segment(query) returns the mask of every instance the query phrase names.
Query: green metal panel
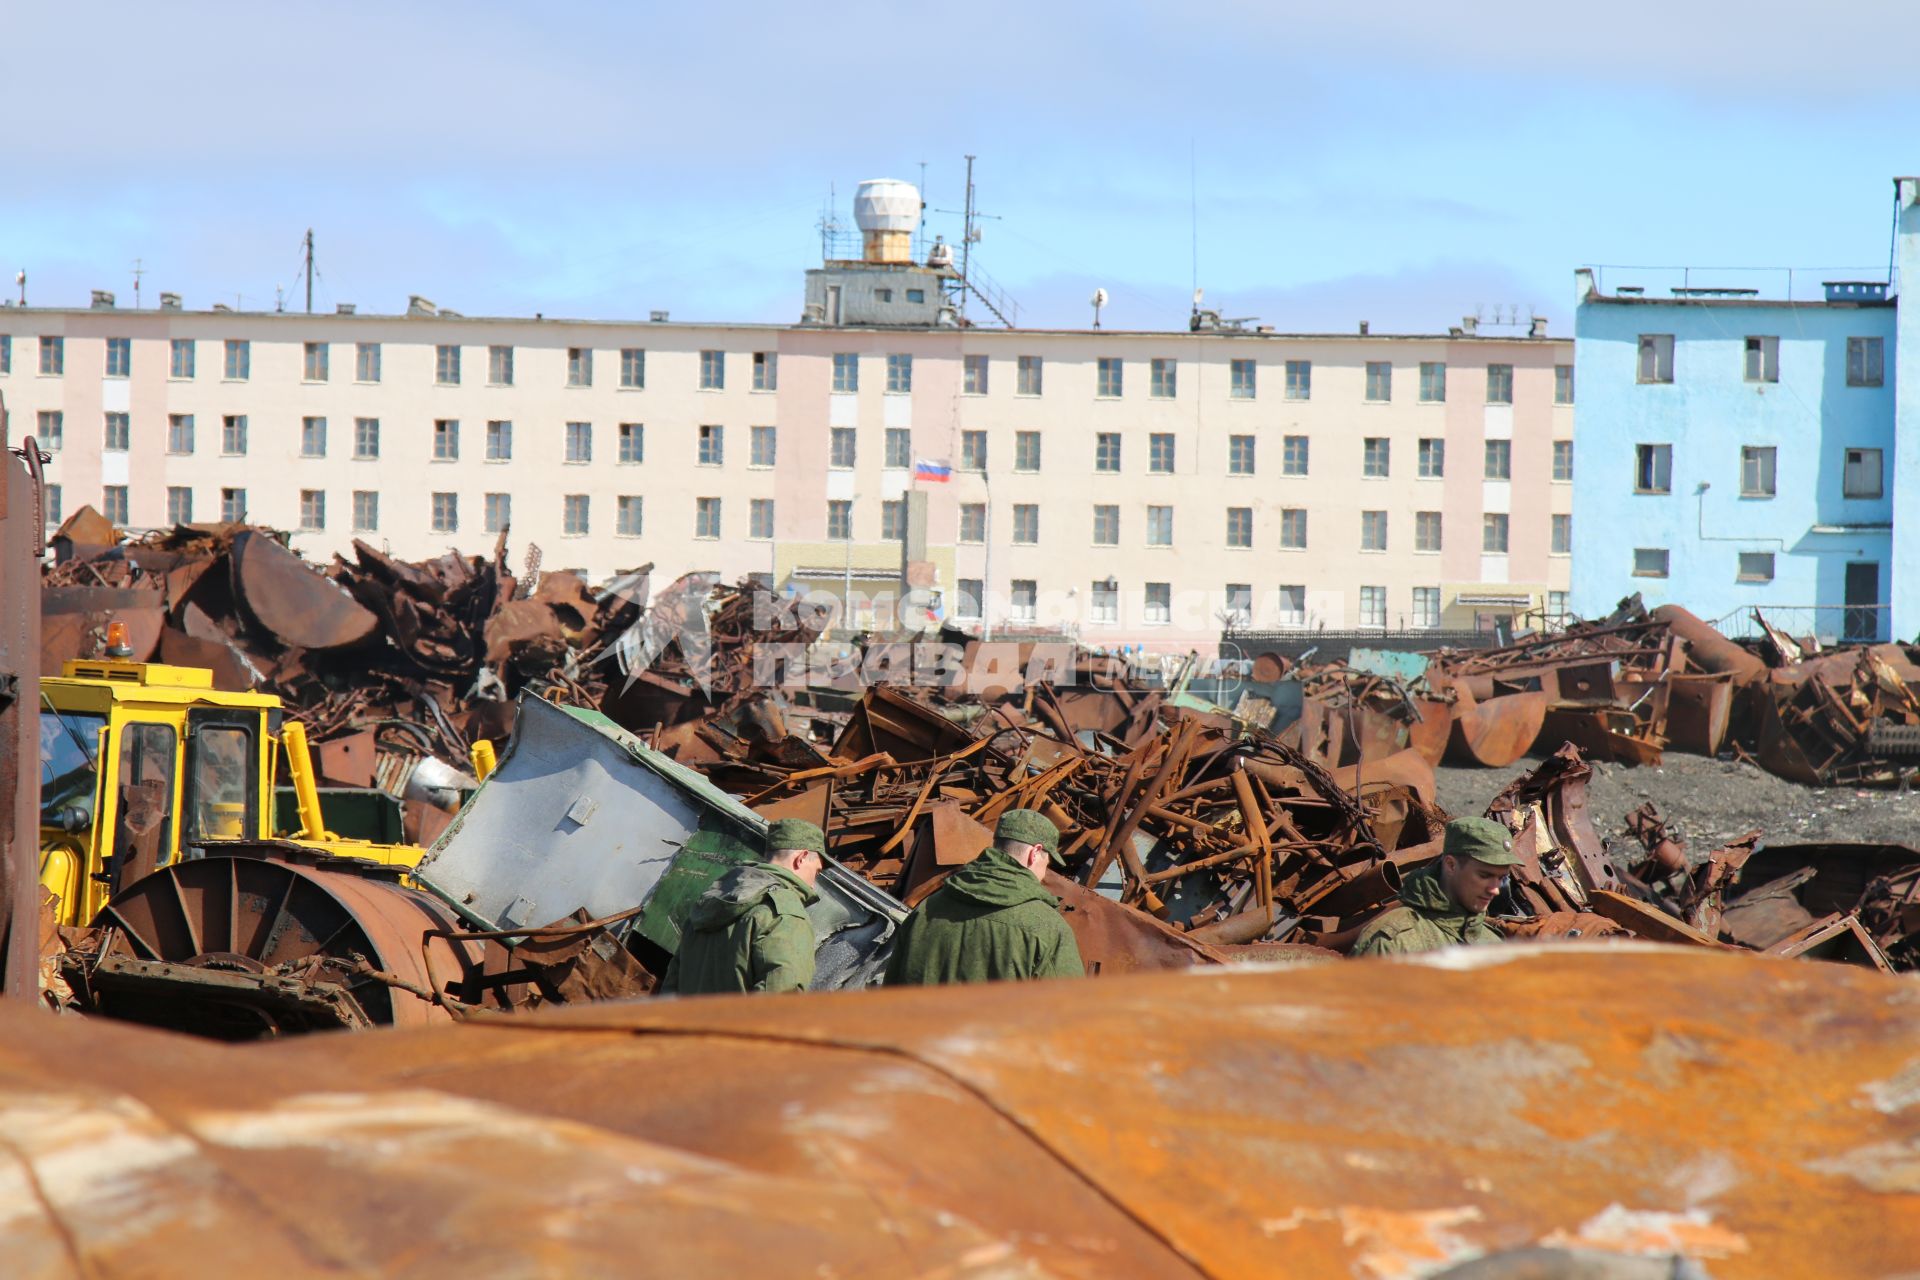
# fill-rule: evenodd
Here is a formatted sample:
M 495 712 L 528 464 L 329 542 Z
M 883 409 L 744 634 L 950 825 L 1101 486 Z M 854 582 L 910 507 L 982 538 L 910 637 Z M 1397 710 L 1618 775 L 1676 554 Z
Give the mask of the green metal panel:
M 691 835 L 657 885 L 638 924 L 638 933 L 670 953 L 677 952 L 685 918 L 696 900 L 727 871 L 737 865 L 758 860 L 754 848 L 723 830 L 702 829 Z

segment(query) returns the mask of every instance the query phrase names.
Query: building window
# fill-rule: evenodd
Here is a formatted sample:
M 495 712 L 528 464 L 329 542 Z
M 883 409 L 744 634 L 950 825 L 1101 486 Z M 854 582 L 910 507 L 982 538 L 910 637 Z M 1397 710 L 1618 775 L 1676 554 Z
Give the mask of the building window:
M 1742 482 L 1741 492 L 1743 497 L 1772 497 L 1776 495 L 1776 448 L 1771 446 L 1744 446 L 1741 450 Z
M 1739 552 L 1738 557 L 1737 581 L 1746 582 L 1772 582 L 1775 571 L 1775 553 L 1765 552 Z
M 856 466 L 857 454 L 857 433 L 855 428 L 847 427 L 832 427 L 830 433 L 829 466 L 834 469 L 849 470 Z
M 356 354 L 355 375 L 356 381 L 363 383 L 379 383 L 382 379 L 382 357 L 381 344 L 374 342 L 356 343 Z
M 380 419 L 363 417 L 355 419 L 355 434 L 354 457 L 359 460 L 371 460 L 378 459 L 380 455 Z
M 1171 433 L 1151 433 L 1149 443 L 1149 471 L 1153 474 L 1172 474 L 1175 469 L 1175 436 Z
M 1365 510 L 1360 513 L 1361 520 L 1359 549 L 1363 551 L 1382 552 L 1387 551 L 1387 539 L 1388 533 L 1387 512 L 1383 510 Z
M 1641 334 L 1638 341 L 1638 368 L 1637 381 L 1641 383 L 1672 383 L 1674 379 L 1674 335 L 1652 334 Z
M 1279 587 L 1277 593 L 1277 616 L 1279 624 L 1286 627 L 1304 627 L 1307 621 L 1306 606 L 1306 589 L 1304 584 L 1286 584 Z
M 643 527 L 643 499 L 637 495 L 621 495 L 616 500 L 616 532 L 619 536 L 630 537 L 642 537 Z M 768 504 L 770 517 L 771 505 L 770 500 Z
M 1509 364 L 1499 364 L 1489 363 L 1487 367 L 1487 403 L 1491 405 L 1510 405 L 1513 401 L 1513 366 Z
M 0 376 L 10 375 L 12 362 L 12 335 L 0 334 Z
M 1671 446 L 1667 444 L 1641 444 L 1636 446 L 1636 493 L 1664 494 L 1671 492 Z
M 698 428 L 697 461 L 699 465 L 712 466 L 722 466 L 724 459 L 724 427 L 720 425 L 702 425 Z
M 1546 612 L 1548 624 L 1564 626 L 1570 617 L 1569 602 L 1569 593 L 1565 591 L 1548 591 Z
M 353 512 L 352 523 L 355 531 L 370 532 L 378 530 L 378 492 L 358 490 L 353 492 Z
M 56 336 L 42 336 L 39 341 L 39 371 L 42 375 L 59 376 L 64 374 L 64 338 Z
M 1089 622 L 1096 624 L 1115 624 L 1119 621 L 1118 587 L 1112 578 L 1093 581 L 1090 585 L 1090 609 Z
M 1554 403 L 1558 405 L 1569 405 L 1574 403 L 1574 366 L 1564 365 L 1555 365 L 1555 380 Z
M 1230 435 L 1229 440 L 1229 474 L 1239 476 L 1251 476 L 1255 474 L 1255 444 L 1256 438 L 1252 435 Z
M 40 410 L 37 414 L 38 428 L 36 442 L 46 450 L 58 452 L 62 449 L 64 441 L 64 411 Z
M 749 501 L 749 537 L 756 539 L 771 539 L 774 535 L 774 500 L 767 498 L 756 498 Z
M 982 603 L 984 595 L 984 579 L 960 578 L 957 582 L 957 595 L 954 612 L 956 617 L 968 619 L 978 619 L 982 617 Z
M 984 355 L 965 355 L 963 359 L 963 394 L 972 395 L 988 395 L 989 379 L 988 357 Z
M 512 457 L 513 433 L 513 423 L 509 420 L 489 420 L 486 425 L 485 440 L 485 457 L 487 461 L 494 462 L 510 461 Z
M 1367 362 L 1365 398 L 1370 402 L 1389 402 L 1391 398 L 1391 379 L 1392 367 L 1390 362 Z
M 701 539 L 717 539 L 721 537 L 722 521 L 722 503 L 720 497 L 697 497 L 696 502 L 696 524 L 695 537 Z
M 195 416 L 191 414 L 170 414 L 168 420 L 167 451 L 171 454 L 191 455 L 195 448 Z
M 902 500 L 883 500 L 881 507 L 881 536 L 883 540 L 896 541 L 904 540 L 906 536 L 906 502 Z
M 1012 621 L 1032 624 L 1037 618 L 1037 585 L 1034 579 L 1015 579 L 1010 582 L 1011 594 L 1009 614 Z
M 1847 348 L 1847 385 L 1881 387 L 1884 380 L 1884 339 L 1880 337 L 1850 337 Z
M 58 484 L 47 484 L 44 488 L 44 521 L 47 526 L 56 527 L 62 522 L 63 511 L 62 494 L 62 486 Z
M 890 303 L 893 299 L 893 289 L 886 287 L 879 287 L 874 290 L 874 297 L 877 302 Z
M 897 470 L 910 468 L 913 464 L 911 442 L 911 431 L 907 428 L 887 428 L 884 437 L 884 467 Z
M 836 499 L 828 501 L 827 538 L 831 540 L 851 541 L 851 500 Z
M 960 505 L 959 516 L 959 542 L 977 545 L 986 541 L 987 507 L 985 503 L 966 503 Z
M 590 528 L 589 495 L 563 495 L 563 536 L 587 536 Z
M 309 416 L 302 419 L 301 440 L 301 456 L 305 458 L 325 458 L 327 450 L 327 418 Z
M 759 469 L 771 468 L 776 464 L 777 450 L 777 429 L 772 426 L 752 426 L 750 430 L 750 442 L 749 467 Z M 622 424 L 620 442 L 622 462 L 640 462 L 640 424 Z M 632 456 L 628 456 L 631 446 Z
M 1570 482 L 1573 478 L 1573 442 L 1569 440 L 1557 440 L 1552 442 L 1552 464 L 1551 479 L 1557 482 Z
M 1484 442 L 1484 479 L 1494 481 L 1511 481 L 1511 441 L 1506 439 L 1492 439 Z
M 912 387 L 912 355 L 903 353 L 896 353 L 887 355 L 886 362 L 887 373 L 886 382 L 886 392 L 896 394 L 910 393 Z
M 925 303 L 925 293 L 924 289 L 918 288 L 910 288 L 905 290 L 905 297 L 907 302 L 912 303 Z
M 1101 473 L 1119 473 L 1121 469 L 1122 440 L 1119 432 L 1101 432 L 1096 434 L 1096 446 L 1095 471 Z
M 1443 438 L 1435 438 L 1429 437 L 1418 440 L 1417 465 L 1417 476 L 1423 479 L 1438 479 L 1444 476 L 1445 443 Z
M 248 512 L 247 493 L 244 488 L 221 488 L 221 520 L 225 523 L 238 523 L 245 520 Z
M 1443 528 L 1442 513 L 1434 511 L 1421 511 L 1415 513 L 1415 551 L 1433 553 L 1441 551 L 1443 544 Z
M 104 415 L 104 431 L 103 450 L 125 452 L 130 448 L 130 415 L 126 413 L 111 412 Z
M 1104 398 L 1119 398 L 1122 394 L 1122 361 L 1117 358 L 1097 358 L 1097 396 Z
M 1567 555 L 1571 553 L 1571 514 L 1552 514 L 1551 519 L 1550 542 L 1550 554 Z
M 1250 625 L 1252 620 L 1252 584 L 1236 583 L 1227 583 L 1224 590 L 1227 623 L 1232 626 L 1245 627 Z
M 1386 587 L 1377 585 L 1362 585 L 1359 590 L 1359 626 L 1369 628 L 1385 628 L 1387 621 Z
M 644 425 L 639 423 L 620 423 L 618 427 L 618 463 L 636 465 L 644 462 Z M 772 465 L 774 428 L 767 427 L 755 429 L 766 433 L 766 447 L 768 461 L 763 465 Z M 756 450 L 760 447 L 756 436 Z
M 1844 451 L 1843 494 L 1846 498 L 1877 499 L 1883 497 L 1882 463 L 1883 459 L 1882 449 L 1849 448 Z
M 106 338 L 106 362 L 105 377 L 125 378 L 130 376 L 131 354 L 130 338 Z
M 1231 548 L 1251 548 L 1253 544 L 1253 512 L 1251 507 L 1229 507 L 1226 511 L 1226 545 Z
M 1504 555 L 1509 553 L 1509 515 L 1502 513 L 1488 513 L 1483 516 L 1483 554 Z
M 514 381 L 514 348 L 509 345 L 491 345 L 489 349 L 489 384 L 497 386 L 512 386 Z
M 981 430 L 966 430 L 961 433 L 962 455 L 961 467 L 964 471 L 982 472 L 986 470 L 988 453 L 986 432 Z
M 174 524 L 187 524 L 193 521 L 192 488 L 183 486 L 170 486 L 167 491 L 168 501 L 168 521 Z
M 433 532 L 447 533 L 458 532 L 458 498 L 456 494 L 444 492 L 437 492 L 430 495 L 431 526 Z
M 177 379 L 193 379 L 196 375 L 196 343 L 191 339 L 181 339 L 177 338 L 170 341 L 170 368 L 169 377 Z
M 1094 546 L 1117 546 L 1119 539 L 1119 507 L 1115 504 L 1097 504 L 1093 507 L 1092 540 Z
M 433 459 L 437 461 L 456 461 L 459 457 L 459 420 L 435 420 L 433 428 Z
M 1311 361 L 1285 361 L 1285 381 L 1284 398 L 1290 400 L 1306 400 L 1310 398 L 1311 386 Z
M 307 531 L 318 531 L 325 529 L 325 492 L 320 490 L 301 490 L 299 495 L 300 529 Z
M 841 393 L 853 393 L 858 391 L 858 355 L 854 353 L 836 353 L 833 357 L 833 391 Z
M 1171 547 L 1173 543 L 1173 507 L 1169 505 L 1148 505 L 1146 513 L 1147 534 L 1146 541 L 1148 546 L 1157 547 Z
M 700 354 L 699 387 L 703 390 L 723 390 L 725 385 L 725 352 L 720 350 L 702 350 Z
M 1043 376 L 1043 362 L 1041 356 L 1017 356 L 1016 394 L 1024 396 L 1038 396 L 1042 394 Z
M 228 380 L 243 381 L 250 377 L 250 341 L 229 339 L 225 343 L 225 355 L 224 378 Z
M 497 533 L 509 528 L 511 521 L 511 494 L 494 492 L 483 494 L 483 532 Z
M 459 385 L 461 381 L 460 349 L 458 345 L 440 344 L 436 348 L 435 382 L 439 385 Z
M 1305 550 L 1307 546 L 1307 511 L 1303 508 L 1282 508 L 1281 515 L 1279 548 L 1286 550 Z
M 1175 398 L 1177 394 L 1177 360 L 1168 358 L 1154 358 L 1150 364 L 1150 397 L 1155 398 Z
M 108 485 L 103 487 L 102 513 L 108 521 L 116 525 L 126 525 L 129 521 L 129 494 L 128 487 L 123 485 Z
M 1390 443 L 1388 439 L 1375 437 L 1363 439 L 1363 476 L 1369 478 L 1388 478 L 1390 471 Z
M 587 464 L 592 462 L 592 425 L 586 422 L 568 422 L 565 426 L 565 448 L 564 461 L 569 464 Z
M 592 350 L 588 348 L 569 348 L 567 354 L 567 385 L 571 387 L 590 387 L 592 383 Z
M 327 382 L 330 377 L 330 346 L 323 342 L 306 342 L 303 348 L 303 380 L 310 382 Z
M 1014 471 L 1021 473 L 1037 473 L 1041 466 L 1041 437 L 1038 431 L 1021 431 L 1015 433 L 1015 450 Z
M 1037 545 L 1039 538 L 1039 509 L 1037 504 L 1024 504 L 1016 503 L 1013 507 L 1013 521 L 1012 542 L 1017 545 Z
M 1664 548 L 1636 548 L 1633 553 L 1634 559 L 1633 576 L 1667 578 L 1669 567 L 1669 551 Z
M 1443 362 L 1421 362 L 1419 374 L 1419 402 L 1424 403 L 1435 404 L 1444 402 L 1446 398 L 1446 375 L 1447 365 Z
M 1412 624 L 1415 628 L 1428 629 L 1437 629 L 1440 625 L 1440 587 L 1414 587 L 1412 593 Z
M 1163 582 L 1145 584 L 1144 601 L 1144 623 L 1151 625 L 1167 625 L 1171 619 L 1171 584 Z
M 1256 374 L 1255 361 L 1251 359 L 1235 359 L 1230 361 L 1230 398 L 1241 399 L 1256 399 Z
M 1779 379 L 1779 338 L 1775 336 L 1748 336 L 1745 340 L 1744 380 L 1750 382 L 1778 383 Z
M 1307 476 L 1309 467 L 1309 444 L 1308 437 L 1301 435 L 1287 435 L 1283 439 L 1282 475 L 1287 476 Z
M 248 419 L 246 415 L 225 415 L 222 421 L 222 454 L 228 456 L 244 456 L 248 450 Z
M 752 378 L 752 390 L 760 392 L 771 392 L 777 390 L 777 353 L 761 351 L 753 353 Z

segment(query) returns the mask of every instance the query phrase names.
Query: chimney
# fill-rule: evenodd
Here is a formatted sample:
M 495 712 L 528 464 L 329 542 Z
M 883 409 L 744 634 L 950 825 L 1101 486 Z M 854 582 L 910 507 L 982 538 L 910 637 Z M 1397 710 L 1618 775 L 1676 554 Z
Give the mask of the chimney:
M 159 296 L 159 305 L 162 310 L 178 311 L 182 309 L 182 300 L 179 294 L 171 292 L 162 292 Z
M 1370 325 L 1368 321 L 1363 320 L 1359 322 L 1358 331 L 1360 336 L 1368 336 L 1370 331 Z
M 1461 323 L 1461 331 L 1467 336 L 1476 336 L 1479 320 L 1478 316 L 1464 316 Z
M 115 294 L 107 290 L 92 290 L 91 299 L 91 309 L 113 309 L 116 304 Z
M 356 304 L 352 303 L 337 303 L 336 308 L 336 314 L 341 315 L 351 315 L 356 314 L 357 308 Z
M 437 314 L 438 310 L 434 303 L 430 300 L 418 295 L 409 295 L 407 315 L 411 317 L 430 317 Z
M 1543 338 L 1547 336 L 1547 318 L 1543 316 L 1535 316 L 1531 319 L 1529 336 L 1533 338 Z

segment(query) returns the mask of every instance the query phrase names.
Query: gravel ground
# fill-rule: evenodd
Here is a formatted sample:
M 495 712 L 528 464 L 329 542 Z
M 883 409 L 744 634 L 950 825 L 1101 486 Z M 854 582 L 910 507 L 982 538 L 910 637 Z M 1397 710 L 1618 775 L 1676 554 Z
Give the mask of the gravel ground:
M 1883 842 L 1920 846 L 1920 792 L 1864 791 L 1841 788 L 1810 788 L 1785 780 L 1745 763 L 1669 752 L 1661 766 L 1636 768 L 1596 762 L 1588 796 L 1596 831 L 1610 841 L 1623 835 L 1625 815 L 1649 799 L 1697 857 L 1751 830 L 1759 829 L 1770 842 L 1836 841 Z M 1443 766 L 1436 771 L 1438 803 L 1455 816 L 1478 815 L 1511 780 L 1538 766 L 1539 758 L 1532 756 L 1504 770 Z

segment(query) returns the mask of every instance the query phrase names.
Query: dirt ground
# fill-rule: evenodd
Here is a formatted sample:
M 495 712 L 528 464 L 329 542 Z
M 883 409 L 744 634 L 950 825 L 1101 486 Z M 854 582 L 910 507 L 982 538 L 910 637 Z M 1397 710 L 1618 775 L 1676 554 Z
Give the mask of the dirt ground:
M 1696 857 L 1756 828 L 1771 842 L 1834 841 L 1885 842 L 1920 846 L 1920 792 L 1862 791 L 1845 788 L 1811 788 L 1781 779 L 1747 763 L 1669 752 L 1661 766 L 1634 768 L 1597 762 L 1589 794 L 1594 827 L 1609 843 L 1624 837 L 1624 815 L 1650 799 Z M 1478 815 L 1511 780 L 1539 765 L 1539 758 L 1524 758 L 1505 770 L 1443 766 L 1437 770 L 1437 801 L 1454 816 Z

